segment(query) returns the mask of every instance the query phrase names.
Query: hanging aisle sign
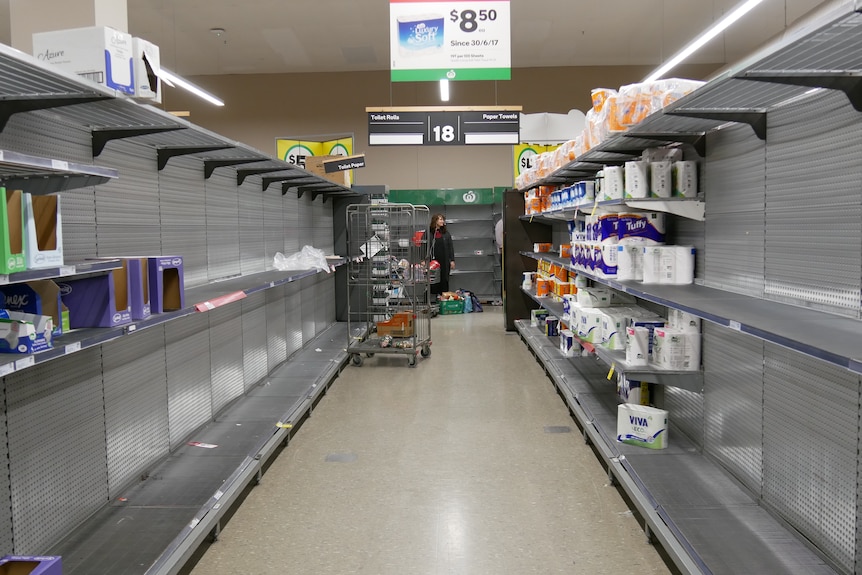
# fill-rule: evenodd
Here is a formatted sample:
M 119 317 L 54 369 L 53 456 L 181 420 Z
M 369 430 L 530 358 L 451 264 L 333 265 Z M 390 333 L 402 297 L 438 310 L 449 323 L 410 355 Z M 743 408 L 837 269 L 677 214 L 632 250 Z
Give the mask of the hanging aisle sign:
M 415 0 L 390 0 L 391 59 L 391 82 L 454 80 L 511 80 L 511 40 L 509 0 L 461 0 L 439 1 Z
M 368 115 L 369 145 L 474 145 L 515 144 L 519 142 L 521 107 L 473 107 L 417 107 L 395 108 L 365 108 Z

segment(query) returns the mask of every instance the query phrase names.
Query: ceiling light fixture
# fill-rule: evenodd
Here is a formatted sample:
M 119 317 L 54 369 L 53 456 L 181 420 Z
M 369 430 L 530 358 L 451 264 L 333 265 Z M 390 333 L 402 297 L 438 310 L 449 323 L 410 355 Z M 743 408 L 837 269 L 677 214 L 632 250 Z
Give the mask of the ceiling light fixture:
M 160 68 L 160 77 L 169 85 L 173 87 L 175 85 L 186 90 L 207 101 L 217 106 L 224 106 L 224 102 L 215 96 L 163 67 Z
M 440 95 L 441 101 L 448 102 L 450 98 L 449 87 L 449 79 L 440 79 Z
M 665 74 L 730 26 L 763 1 L 764 0 L 747 0 L 736 7 L 723 18 L 714 24 L 675 55 L 669 60 L 654 71 L 643 82 L 650 82 L 659 79 Z
M 211 28 L 209 31 L 216 36 L 219 37 L 225 34 L 226 32 L 227 31 L 223 28 L 218 27 L 214 28 Z

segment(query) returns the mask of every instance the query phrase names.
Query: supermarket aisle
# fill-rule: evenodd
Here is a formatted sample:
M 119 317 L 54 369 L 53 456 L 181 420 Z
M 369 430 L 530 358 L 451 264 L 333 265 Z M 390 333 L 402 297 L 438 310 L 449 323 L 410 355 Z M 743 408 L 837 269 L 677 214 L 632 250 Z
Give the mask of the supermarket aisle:
M 644 534 L 583 439 L 553 387 L 518 336 L 504 331 L 501 309 L 486 307 L 486 313 L 438 317 L 432 320 L 432 355 L 410 370 L 404 356 L 374 356 L 361 367 L 348 366 L 287 447 L 194 568 L 193 575 L 234 574 L 332 574 L 365 573 L 377 575 L 508 574 L 664 574 L 670 572 Z

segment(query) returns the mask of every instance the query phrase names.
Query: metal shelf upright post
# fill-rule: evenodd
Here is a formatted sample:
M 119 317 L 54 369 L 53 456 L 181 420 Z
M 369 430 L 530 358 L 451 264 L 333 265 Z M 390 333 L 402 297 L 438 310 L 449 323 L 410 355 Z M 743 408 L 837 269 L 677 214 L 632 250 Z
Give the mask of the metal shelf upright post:
M 348 275 L 348 352 L 354 365 L 361 366 L 365 357 L 372 357 L 378 353 L 407 355 L 409 367 L 416 367 L 417 356 L 430 357 L 430 323 L 431 315 L 427 236 L 424 232 L 430 219 L 428 207 L 408 204 L 388 203 L 384 204 L 360 204 L 347 206 L 347 229 L 348 247 L 351 258 Z

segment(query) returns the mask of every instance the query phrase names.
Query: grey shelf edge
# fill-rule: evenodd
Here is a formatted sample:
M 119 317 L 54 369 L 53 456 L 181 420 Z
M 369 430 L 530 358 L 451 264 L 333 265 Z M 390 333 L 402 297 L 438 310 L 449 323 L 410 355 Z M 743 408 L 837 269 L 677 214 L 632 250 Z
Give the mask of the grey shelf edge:
M 525 256 L 538 260 L 549 259 L 595 282 L 644 300 L 686 312 L 716 324 L 824 361 L 858 374 L 862 374 L 862 352 L 858 344 L 862 335 L 862 320 L 694 284 L 682 286 L 643 284 L 639 282 L 620 282 L 610 278 L 602 278 L 576 269 L 564 258 L 548 253 L 520 252 Z
M 205 539 L 217 530 L 224 515 L 239 498 L 252 481 L 259 481 L 263 473 L 263 468 L 284 442 L 288 439 L 294 424 L 311 411 L 318 398 L 325 392 L 347 363 L 349 355 L 343 349 L 332 360 L 327 370 L 321 373 L 319 378 L 310 385 L 306 397 L 288 412 L 284 414 L 269 436 L 265 436 L 222 485 L 196 513 L 194 517 L 146 571 L 144 575 L 175 575 L 180 572 Z M 290 364 L 290 358 L 285 364 Z
M 600 345 L 590 344 L 598 358 L 617 372 L 624 374 L 628 379 L 676 387 L 699 393 L 703 390 L 704 375 L 702 371 L 675 371 L 665 370 L 652 366 L 629 366 L 625 360 L 625 353 L 617 350 L 610 350 Z M 550 298 L 538 298 L 533 290 L 526 290 L 522 288 L 523 292 L 528 295 L 541 306 L 546 309 L 556 317 L 563 318 L 563 305 Z
M 572 207 L 520 216 L 520 220 L 552 223 L 567 222 L 573 220 L 577 214 L 586 215 L 595 208 L 622 207 L 629 207 L 635 209 L 644 209 L 646 205 L 652 210 L 679 215 L 690 219 L 703 220 L 703 214 L 705 205 L 703 201 L 697 198 L 631 198 L 586 202 Z
M 11 189 L 23 189 L 30 193 L 46 194 L 102 184 L 119 177 L 116 169 L 38 157 L 12 151 L 0 150 L 0 184 Z
M 573 392 L 560 377 L 554 377 L 545 365 L 543 366 L 556 387 L 566 402 L 571 412 L 580 424 L 588 441 L 592 443 L 608 467 L 610 477 L 618 482 L 636 508 L 648 527 L 648 536 L 653 537 L 659 542 L 675 566 L 685 575 L 710 575 L 710 571 L 688 542 L 682 537 L 677 527 L 668 524 L 650 494 L 636 478 L 629 474 L 617 450 L 608 441 L 608 436 L 597 424 L 596 420 L 578 399 L 578 394 Z M 537 329 L 533 328 L 524 320 L 516 320 L 515 325 L 525 344 L 539 357 L 535 336 L 539 333 Z
M 140 330 L 162 325 L 171 321 L 217 308 L 218 304 L 208 308 L 201 309 L 197 307 L 222 297 L 241 292 L 246 296 L 297 281 L 323 272 L 316 270 L 297 270 L 281 272 L 265 272 L 214 283 L 187 290 L 185 295 L 187 300 L 195 300 L 194 304 L 179 310 L 153 315 L 148 318 L 113 328 L 87 328 L 77 329 L 55 339 L 53 348 L 39 353 L 26 355 L 4 354 L 0 356 L 0 377 L 93 347 L 133 334 Z M 343 259 L 333 265 L 342 265 L 347 262 Z

